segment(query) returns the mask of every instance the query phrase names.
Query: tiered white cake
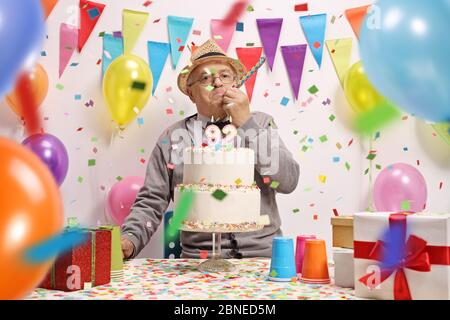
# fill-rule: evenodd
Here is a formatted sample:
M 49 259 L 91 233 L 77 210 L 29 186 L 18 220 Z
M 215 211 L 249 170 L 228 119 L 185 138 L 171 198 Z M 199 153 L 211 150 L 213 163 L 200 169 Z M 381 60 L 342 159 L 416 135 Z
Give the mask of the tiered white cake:
M 195 231 L 210 230 L 231 231 L 235 232 L 258 228 L 258 223 L 260 219 L 260 191 L 254 182 L 254 151 L 247 148 L 222 148 L 218 150 L 207 148 L 189 147 L 184 150 L 184 163 L 183 184 L 178 185 L 175 189 L 174 195 L 175 207 L 176 207 L 182 191 L 194 191 L 194 198 L 192 207 L 184 221 L 182 229 Z

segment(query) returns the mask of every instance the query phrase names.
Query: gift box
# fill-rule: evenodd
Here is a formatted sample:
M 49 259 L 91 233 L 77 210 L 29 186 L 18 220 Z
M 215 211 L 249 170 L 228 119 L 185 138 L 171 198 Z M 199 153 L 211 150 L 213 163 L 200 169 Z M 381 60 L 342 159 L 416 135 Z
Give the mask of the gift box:
M 121 239 L 120 226 L 102 226 L 98 228 L 101 230 L 107 230 L 111 231 L 111 281 L 115 282 L 119 282 L 123 280 L 123 257 L 121 243 Z
M 353 248 L 353 216 L 337 216 L 331 218 L 332 230 L 332 247 L 350 248 L 349 249 Z
M 345 248 L 333 248 L 334 273 L 334 277 L 335 285 L 340 287 L 347 288 L 354 288 L 354 250 Z
M 111 274 L 111 231 L 98 229 L 82 229 L 86 234 L 87 241 L 82 244 L 72 248 L 71 250 L 57 257 L 51 269 L 44 280 L 40 285 L 41 288 L 68 291 L 75 291 L 109 283 Z
M 391 300 L 426 299 L 450 299 L 450 214 L 414 213 L 373 213 L 366 212 L 354 214 L 354 222 L 355 294 L 359 297 Z M 386 252 L 385 236 L 389 230 L 394 230 L 399 244 L 397 252 Z M 385 262 L 387 256 L 397 258 L 389 263 Z

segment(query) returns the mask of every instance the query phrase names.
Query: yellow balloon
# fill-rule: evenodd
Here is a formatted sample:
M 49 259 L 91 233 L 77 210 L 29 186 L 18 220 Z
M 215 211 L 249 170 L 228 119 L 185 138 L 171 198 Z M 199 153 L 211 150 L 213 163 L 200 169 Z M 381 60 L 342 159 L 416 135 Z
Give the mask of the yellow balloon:
M 346 75 L 344 81 L 344 89 L 348 102 L 356 113 L 360 114 L 374 109 L 377 105 L 386 104 L 386 98 L 379 94 L 377 90 L 375 89 L 366 76 L 362 62 L 360 61 L 351 66 Z
M 110 64 L 104 75 L 103 82 L 103 94 L 110 113 L 112 118 L 122 129 L 137 116 L 138 113 L 144 108 L 148 101 L 152 91 L 153 81 L 152 73 L 147 63 L 139 57 L 131 54 L 127 54 L 119 57 Z

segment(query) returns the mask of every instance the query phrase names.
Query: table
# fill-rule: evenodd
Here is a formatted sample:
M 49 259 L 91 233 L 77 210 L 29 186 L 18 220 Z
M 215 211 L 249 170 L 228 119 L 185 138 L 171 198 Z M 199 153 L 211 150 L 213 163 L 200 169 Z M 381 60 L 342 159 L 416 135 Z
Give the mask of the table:
M 66 292 L 42 289 L 37 289 L 28 296 L 27 300 L 80 299 L 103 299 L 116 300 L 120 299 L 143 300 L 241 300 L 245 299 L 256 300 L 293 300 L 322 299 L 345 300 L 356 299 L 353 289 L 336 287 L 332 283 L 328 285 L 316 285 L 304 284 L 298 281 L 288 282 L 273 282 L 267 280 L 270 266 L 270 259 L 250 258 L 248 259 L 230 259 L 229 261 L 236 265 L 236 272 L 228 273 L 202 273 L 196 269 L 202 260 L 190 259 L 139 259 L 127 261 L 124 267 L 124 280 L 120 282 L 113 282 L 109 284 L 75 292 Z

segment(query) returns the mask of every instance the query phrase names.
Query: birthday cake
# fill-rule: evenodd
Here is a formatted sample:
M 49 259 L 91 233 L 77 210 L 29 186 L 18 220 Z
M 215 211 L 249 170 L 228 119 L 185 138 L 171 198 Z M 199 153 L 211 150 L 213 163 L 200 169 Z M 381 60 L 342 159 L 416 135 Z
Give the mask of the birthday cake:
M 240 232 L 257 230 L 261 228 L 260 205 L 260 190 L 254 181 L 254 154 L 253 150 L 246 148 L 222 147 L 218 149 L 199 147 L 189 147 L 184 150 L 183 155 L 184 164 L 183 183 L 178 185 L 175 189 L 174 193 L 175 209 L 183 192 L 189 191 L 194 193 L 192 205 L 185 218 L 181 229 L 186 231 L 225 232 Z

